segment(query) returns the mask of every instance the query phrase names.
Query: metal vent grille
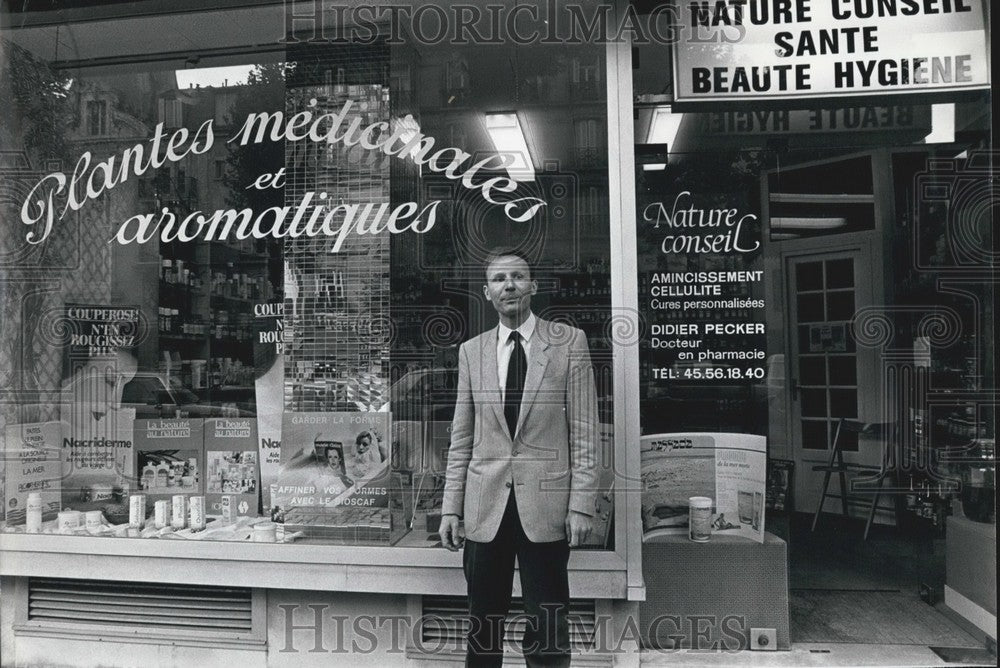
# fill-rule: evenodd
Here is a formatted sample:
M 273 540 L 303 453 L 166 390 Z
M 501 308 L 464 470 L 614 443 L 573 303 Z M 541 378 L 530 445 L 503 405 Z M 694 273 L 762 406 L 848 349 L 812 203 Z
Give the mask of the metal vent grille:
M 465 637 L 469 627 L 467 598 L 455 596 L 423 596 L 422 601 L 422 612 L 421 637 L 425 646 L 450 647 L 465 651 Z M 596 624 L 595 602 L 591 600 L 571 600 L 569 616 L 570 640 L 573 652 L 578 652 L 593 647 Z M 520 646 L 525 628 L 525 612 L 522 598 L 514 598 L 511 604 L 505 635 L 506 641 Z
M 73 624 L 97 624 L 131 628 L 235 634 L 250 633 L 252 628 L 252 612 L 251 589 L 188 585 L 180 585 L 43 578 L 28 578 L 28 620 Z

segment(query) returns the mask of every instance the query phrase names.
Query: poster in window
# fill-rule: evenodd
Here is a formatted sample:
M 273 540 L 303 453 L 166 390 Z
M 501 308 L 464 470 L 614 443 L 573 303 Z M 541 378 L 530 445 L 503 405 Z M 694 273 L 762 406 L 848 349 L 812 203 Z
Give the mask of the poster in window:
M 40 493 L 42 502 L 43 518 L 48 519 L 61 509 L 61 481 L 62 475 L 61 448 L 64 431 L 64 425 L 58 421 L 38 423 L 9 424 L 3 429 L 4 443 L 3 461 L 6 467 L 4 478 L 6 482 L 3 496 L 5 518 L 9 526 L 25 524 L 27 496 L 31 493 Z
M 281 471 L 271 489 L 271 517 L 310 536 L 351 543 L 389 543 L 391 538 L 390 491 L 389 412 L 286 412 L 282 424 Z
M 644 436 L 641 440 L 642 516 L 644 539 L 664 534 L 688 532 L 689 497 L 707 497 L 713 500 L 712 534 L 738 536 L 764 542 L 764 504 L 766 488 L 766 438 L 760 435 L 719 433 L 669 433 Z

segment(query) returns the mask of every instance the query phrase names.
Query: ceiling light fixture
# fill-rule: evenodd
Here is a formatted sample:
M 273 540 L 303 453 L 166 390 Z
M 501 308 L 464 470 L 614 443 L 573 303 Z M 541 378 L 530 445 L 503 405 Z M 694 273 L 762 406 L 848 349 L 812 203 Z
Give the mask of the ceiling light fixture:
M 668 150 L 673 149 L 677 134 L 683 117 L 683 113 L 673 113 L 670 106 L 661 106 L 654 109 L 645 144 L 665 144 Z
M 527 182 L 535 181 L 535 172 L 532 160 L 520 122 L 515 111 L 504 113 L 489 113 L 485 115 L 487 131 L 498 153 L 505 158 L 505 167 L 512 181 Z
M 953 103 L 931 104 L 931 131 L 924 139 L 925 144 L 942 143 L 955 143 L 955 119 L 956 105 Z

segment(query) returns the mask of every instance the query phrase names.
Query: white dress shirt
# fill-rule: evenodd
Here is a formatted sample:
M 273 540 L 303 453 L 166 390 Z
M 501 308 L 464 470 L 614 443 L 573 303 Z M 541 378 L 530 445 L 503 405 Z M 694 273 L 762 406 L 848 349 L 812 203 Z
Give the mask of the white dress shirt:
M 506 382 L 509 363 L 515 344 L 510 339 L 510 335 L 513 330 L 507 327 L 501 322 L 498 329 L 497 350 L 497 370 L 501 397 L 501 401 L 505 399 Z M 524 350 L 526 359 L 530 359 L 531 340 L 536 324 L 536 318 L 533 313 L 529 312 L 529 316 L 517 329 L 521 337 L 521 343 Z

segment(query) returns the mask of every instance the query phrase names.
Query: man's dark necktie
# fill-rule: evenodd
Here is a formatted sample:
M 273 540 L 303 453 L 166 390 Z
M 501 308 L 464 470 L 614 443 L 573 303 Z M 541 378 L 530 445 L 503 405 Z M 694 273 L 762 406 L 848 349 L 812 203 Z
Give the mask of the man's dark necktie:
M 513 341 L 514 347 L 508 364 L 504 402 L 504 413 L 512 440 L 515 435 L 527 369 L 527 361 L 525 352 L 521 342 L 521 337 L 517 331 L 512 331 L 508 340 Z

